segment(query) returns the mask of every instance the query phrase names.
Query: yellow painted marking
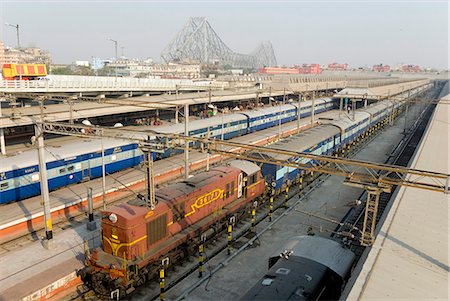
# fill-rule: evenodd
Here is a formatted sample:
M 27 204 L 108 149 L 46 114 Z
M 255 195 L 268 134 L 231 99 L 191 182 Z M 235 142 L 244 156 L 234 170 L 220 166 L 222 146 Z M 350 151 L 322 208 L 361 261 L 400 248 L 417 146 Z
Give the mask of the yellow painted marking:
M 258 181 L 254 183 L 253 184 L 246 187 L 246 189 L 252 188 L 254 186 L 260 183 L 262 181 Z
M 224 190 L 217 188 L 212 191 L 197 198 L 195 202 L 191 206 L 191 211 L 184 215 L 187 217 L 195 213 L 196 209 L 200 209 L 200 208 L 209 204 L 223 197 Z
M 110 236 L 115 239 L 118 239 L 118 236 L 113 234 Z
M 51 218 L 46 221 L 46 226 L 48 231 L 52 231 L 52 220 Z
M 112 250 L 113 250 L 113 255 L 117 256 L 118 252 L 118 251 L 121 247 L 134 245 L 135 244 L 147 238 L 147 235 L 145 235 L 129 243 L 116 243 L 108 239 L 107 237 L 103 236 L 104 240 L 110 245 Z
M 145 215 L 145 219 L 146 218 L 150 217 L 154 215 L 154 211 L 150 211 Z

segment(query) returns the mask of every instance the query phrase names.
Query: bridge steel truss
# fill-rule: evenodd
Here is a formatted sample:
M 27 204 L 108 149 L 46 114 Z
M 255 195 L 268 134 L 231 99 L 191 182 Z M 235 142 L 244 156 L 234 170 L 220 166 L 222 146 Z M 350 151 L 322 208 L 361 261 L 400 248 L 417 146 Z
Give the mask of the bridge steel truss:
M 170 62 L 188 60 L 192 60 L 207 64 L 219 61 L 221 65 L 229 65 L 233 67 L 244 68 L 257 68 L 267 66 L 273 66 L 277 65 L 275 54 L 271 43 L 268 41 L 261 42 L 255 50 L 249 54 L 243 54 L 234 52 L 226 45 L 204 17 L 191 17 L 183 28 L 165 48 L 160 55 L 165 62 Z
M 450 179 L 450 174 L 421 170 L 386 164 L 378 164 L 365 161 L 322 155 L 284 150 L 244 144 L 230 141 L 205 138 L 190 137 L 176 134 L 162 134 L 151 131 L 143 131 L 126 129 L 98 127 L 52 122 L 36 123 L 39 132 L 74 136 L 82 138 L 106 138 L 121 139 L 137 143 L 148 152 L 160 152 L 168 148 L 180 149 L 186 151 L 194 150 L 210 154 L 216 154 L 237 159 L 248 160 L 256 162 L 290 167 L 304 170 L 306 172 L 315 172 L 344 177 L 344 184 L 355 186 L 365 189 L 369 195 L 366 205 L 364 226 L 360 243 L 366 246 L 372 245 L 374 239 L 374 232 L 379 194 L 383 192 L 391 192 L 394 186 L 403 186 L 445 193 L 449 193 Z M 279 154 L 290 159 L 276 159 Z

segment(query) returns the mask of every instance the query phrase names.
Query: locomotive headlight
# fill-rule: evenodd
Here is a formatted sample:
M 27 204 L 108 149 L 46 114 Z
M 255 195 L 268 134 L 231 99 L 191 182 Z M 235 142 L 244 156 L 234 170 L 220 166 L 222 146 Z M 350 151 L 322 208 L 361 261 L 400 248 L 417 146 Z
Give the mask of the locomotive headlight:
M 116 214 L 113 213 L 109 215 L 109 219 L 112 223 L 116 223 L 118 219 Z

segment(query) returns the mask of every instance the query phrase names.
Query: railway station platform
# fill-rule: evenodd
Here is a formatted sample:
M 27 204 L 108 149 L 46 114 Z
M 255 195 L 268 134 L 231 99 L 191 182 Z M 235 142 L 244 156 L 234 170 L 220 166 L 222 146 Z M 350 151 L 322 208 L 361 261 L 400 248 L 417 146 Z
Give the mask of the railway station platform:
M 449 288 L 450 280 L 449 258 L 450 228 L 449 220 L 450 208 L 450 194 L 429 191 L 413 188 L 400 187 L 392 203 L 389 211 L 370 250 L 350 291 L 344 293 L 341 300 L 369 300 L 378 299 L 385 300 L 389 299 L 396 300 L 448 300 L 450 296 Z M 411 162 L 411 168 L 450 174 L 449 142 L 450 132 L 450 94 L 442 99 L 436 107 L 432 118 Z

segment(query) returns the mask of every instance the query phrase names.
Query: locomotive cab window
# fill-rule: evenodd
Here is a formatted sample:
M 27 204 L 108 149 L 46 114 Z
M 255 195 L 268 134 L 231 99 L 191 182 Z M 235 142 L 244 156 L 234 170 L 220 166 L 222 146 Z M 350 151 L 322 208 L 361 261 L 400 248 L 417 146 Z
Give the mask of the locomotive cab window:
M 248 182 L 247 184 L 248 186 L 253 184 L 257 182 L 257 174 L 253 174 L 253 175 L 248 176 Z
M 74 171 L 74 166 L 70 166 L 66 169 L 70 172 Z

